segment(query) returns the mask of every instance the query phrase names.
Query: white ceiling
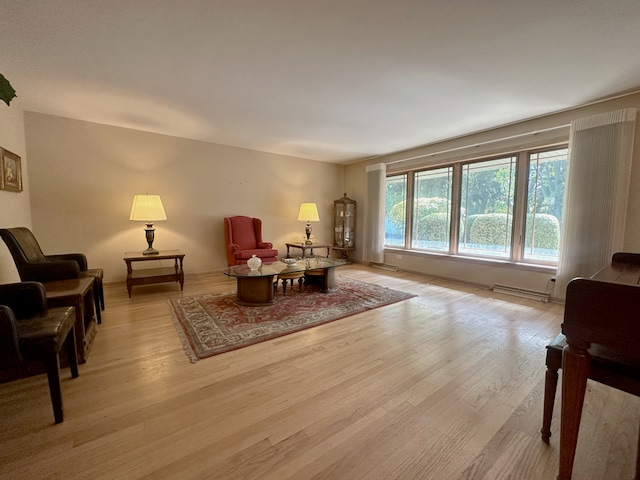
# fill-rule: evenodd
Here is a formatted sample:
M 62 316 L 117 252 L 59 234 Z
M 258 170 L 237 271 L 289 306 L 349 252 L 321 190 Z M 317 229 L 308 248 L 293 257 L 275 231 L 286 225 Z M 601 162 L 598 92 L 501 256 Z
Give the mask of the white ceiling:
M 328 162 L 343 163 L 396 151 L 564 109 L 640 88 L 640 0 L 235 0 L 0 0 L 0 72 L 9 79 L 19 95 L 8 107 Z

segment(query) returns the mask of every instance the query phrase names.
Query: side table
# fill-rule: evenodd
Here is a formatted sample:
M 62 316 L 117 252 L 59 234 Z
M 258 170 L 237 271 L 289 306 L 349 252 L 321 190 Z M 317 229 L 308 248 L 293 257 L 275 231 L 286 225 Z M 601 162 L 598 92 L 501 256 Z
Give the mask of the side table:
M 140 252 L 127 252 L 123 259 L 127 266 L 127 278 L 126 283 L 129 297 L 131 297 L 132 287 L 138 285 L 145 285 L 175 281 L 179 283 L 182 291 L 184 283 L 183 260 L 185 254 L 178 250 L 165 250 L 155 254 L 144 255 Z M 156 260 L 174 260 L 174 265 L 170 267 L 132 269 L 132 263 L 137 262 L 153 261 Z
M 306 256 L 305 251 L 309 250 L 312 257 L 314 249 L 321 249 L 325 248 L 327 252 L 325 257 L 329 257 L 332 245 L 326 244 L 314 243 L 310 244 L 302 243 L 286 243 L 287 253 L 287 257 L 291 256 L 290 255 L 290 248 L 294 248 L 301 249 L 303 258 Z
M 43 282 L 47 301 L 47 306 L 51 308 L 67 306 L 74 306 L 76 315 L 75 326 L 75 333 L 78 358 L 78 363 L 85 363 L 97 331 L 96 324 L 96 317 L 93 288 L 94 284 L 94 277 L 84 277 L 76 279 L 72 279 Z
M 340 254 L 340 258 L 347 260 L 348 260 L 349 252 L 354 251 L 356 247 L 345 247 L 333 246 L 332 249 Z

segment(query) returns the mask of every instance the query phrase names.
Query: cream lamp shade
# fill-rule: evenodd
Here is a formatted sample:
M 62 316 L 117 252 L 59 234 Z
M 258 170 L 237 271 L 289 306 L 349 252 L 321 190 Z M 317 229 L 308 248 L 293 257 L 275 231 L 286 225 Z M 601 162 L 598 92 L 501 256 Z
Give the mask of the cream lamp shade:
M 130 221 L 140 221 L 146 223 L 146 240 L 148 244 L 148 248 L 141 253 L 146 254 L 158 254 L 159 252 L 152 247 L 155 229 L 153 227 L 153 222 L 158 221 L 166 220 L 167 218 L 161 199 L 159 195 L 146 195 L 134 195 L 130 216 Z
M 152 222 L 166 220 L 167 218 L 161 199 L 159 195 L 146 195 L 134 195 L 130 216 L 130 220 L 135 221 Z
M 316 203 L 302 203 L 300 207 L 298 216 L 298 220 L 306 222 L 305 232 L 306 238 L 305 244 L 311 244 L 311 227 L 310 222 L 316 222 L 320 221 L 317 207 Z

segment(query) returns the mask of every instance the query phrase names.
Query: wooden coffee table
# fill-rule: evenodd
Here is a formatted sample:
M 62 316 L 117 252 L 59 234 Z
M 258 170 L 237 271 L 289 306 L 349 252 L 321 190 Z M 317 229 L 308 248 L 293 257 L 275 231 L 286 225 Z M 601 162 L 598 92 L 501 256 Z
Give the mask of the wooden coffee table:
M 289 275 L 298 273 L 303 274 L 313 273 L 316 278 L 320 279 L 320 284 L 323 292 L 329 292 L 335 289 L 335 267 L 346 264 L 346 260 L 321 257 L 302 259 L 291 265 L 280 262 L 264 264 L 257 270 L 253 271 L 246 265 L 238 265 L 226 268 L 223 273 L 231 277 L 235 277 L 237 282 L 237 289 L 236 302 L 241 305 L 252 306 L 264 306 L 273 304 L 275 300 L 274 281 L 280 274 Z

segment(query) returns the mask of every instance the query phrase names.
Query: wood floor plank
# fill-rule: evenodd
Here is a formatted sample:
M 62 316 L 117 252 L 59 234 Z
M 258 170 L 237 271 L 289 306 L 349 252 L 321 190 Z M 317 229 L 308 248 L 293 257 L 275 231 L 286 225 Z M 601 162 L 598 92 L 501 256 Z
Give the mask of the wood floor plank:
M 80 366 L 80 377 L 71 380 L 63 370 L 64 423 L 54 426 L 45 375 L 0 384 L 0 479 L 240 479 L 283 480 L 546 479 L 555 478 L 558 466 L 560 392 L 557 396 L 550 446 L 540 440 L 545 346 L 559 331 L 564 307 L 495 293 L 481 288 L 405 272 L 392 272 L 356 265 L 341 267 L 339 274 L 416 294 L 415 298 L 193 363 L 186 357 L 167 302 L 169 298 L 236 290 L 234 281 L 219 273 L 188 275 L 182 292 L 175 283 L 135 288 L 130 299 L 123 284 L 105 285 L 106 309 L 87 363 Z M 574 478 L 607 480 L 633 477 L 640 411 L 640 399 L 589 381 Z

